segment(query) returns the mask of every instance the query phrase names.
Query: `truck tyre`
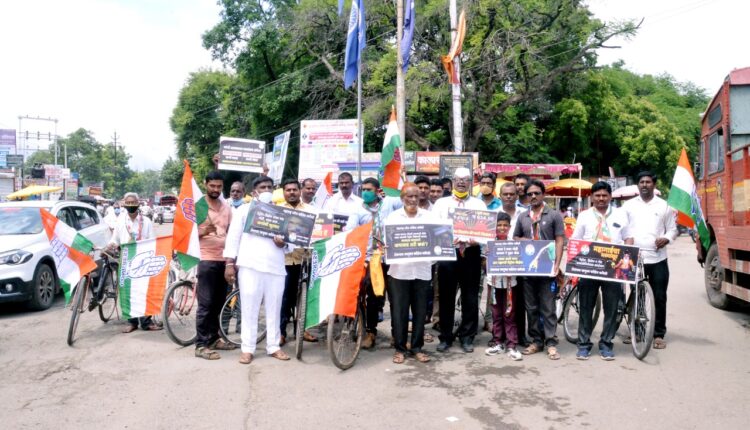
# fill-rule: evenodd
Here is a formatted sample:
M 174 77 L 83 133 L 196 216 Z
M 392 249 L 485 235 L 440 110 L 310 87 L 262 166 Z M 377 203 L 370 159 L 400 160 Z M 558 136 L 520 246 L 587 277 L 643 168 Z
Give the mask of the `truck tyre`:
M 706 256 L 704 269 L 705 271 L 705 286 L 708 299 L 712 306 L 724 310 L 730 307 L 732 302 L 730 297 L 721 291 L 721 285 L 724 278 L 724 272 L 720 260 L 717 244 L 713 243 L 710 247 Z
M 53 271 L 48 264 L 42 263 L 37 267 L 33 281 L 32 298 L 29 304 L 29 307 L 34 310 L 44 310 L 49 308 L 53 303 L 56 290 L 56 279 Z

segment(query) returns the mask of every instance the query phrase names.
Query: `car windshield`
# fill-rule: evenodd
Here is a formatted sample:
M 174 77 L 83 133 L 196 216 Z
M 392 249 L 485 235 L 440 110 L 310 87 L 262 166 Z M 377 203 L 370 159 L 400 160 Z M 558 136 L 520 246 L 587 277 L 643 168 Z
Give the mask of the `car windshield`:
M 39 208 L 17 207 L 2 207 L 0 210 L 0 235 L 33 234 L 39 233 L 43 230 Z

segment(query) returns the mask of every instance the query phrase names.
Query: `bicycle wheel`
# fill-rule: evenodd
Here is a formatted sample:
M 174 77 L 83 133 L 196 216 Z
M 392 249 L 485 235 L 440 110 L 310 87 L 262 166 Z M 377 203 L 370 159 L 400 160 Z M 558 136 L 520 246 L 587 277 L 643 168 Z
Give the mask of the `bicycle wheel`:
M 654 297 L 652 289 L 650 285 L 647 281 L 641 281 L 632 294 L 636 294 L 629 312 L 629 326 L 632 342 L 633 353 L 635 357 L 642 360 L 648 353 L 652 345 L 655 325 L 655 312 Z
M 101 296 L 98 307 L 100 319 L 105 323 L 107 323 L 117 311 L 118 290 L 117 273 L 117 265 L 113 263 L 109 263 L 104 266 L 99 281 L 99 289 Z
M 295 321 L 296 332 L 295 335 L 295 353 L 297 360 L 301 359 L 303 349 L 305 325 L 307 292 L 307 281 L 303 281 L 299 285 L 297 297 Z
M 82 278 L 76 286 L 73 299 L 71 303 L 71 316 L 67 339 L 67 344 L 72 347 L 75 340 L 75 336 L 79 320 L 82 313 L 86 311 L 85 303 L 88 296 L 89 284 L 90 277 L 87 275 Z
M 578 286 L 574 286 L 566 298 L 563 310 L 563 330 L 566 340 L 575 344 L 578 340 L 578 330 L 580 318 L 578 298 Z
M 352 367 L 359 353 L 364 335 L 364 309 L 359 305 L 354 318 L 333 314 L 329 316 L 327 335 L 327 345 L 333 364 L 343 371 Z
M 239 289 L 235 289 L 227 298 L 222 308 L 220 315 L 220 334 L 224 340 L 237 346 L 241 346 L 241 323 L 242 319 Z M 261 302 L 259 311 L 257 335 L 256 343 L 259 343 L 265 339 L 267 333 L 266 328 L 266 321 L 264 303 Z
M 193 344 L 197 335 L 196 330 L 196 316 L 198 304 L 195 288 L 192 282 L 188 281 L 181 281 L 171 285 L 168 289 L 163 300 L 161 315 L 168 337 L 177 344 L 183 346 L 188 346 Z

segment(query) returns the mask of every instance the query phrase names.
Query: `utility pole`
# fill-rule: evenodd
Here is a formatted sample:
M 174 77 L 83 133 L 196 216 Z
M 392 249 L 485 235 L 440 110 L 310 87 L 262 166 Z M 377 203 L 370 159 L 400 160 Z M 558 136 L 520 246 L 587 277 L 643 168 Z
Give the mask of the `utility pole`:
M 462 115 L 461 110 L 461 90 L 460 83 L 452 83 L 452 104 L 453 126 L 454 153 L 463 153 Z M 449 7 L 451 35 L 451 44 L 455 43 L 457 36 L 457 9 L 456 0 L 450 0 Z M 460 77 L 460 65 L 459 54 L 453 60 L 456 75 Z
M 117 174 L 118 170 L 117 159 L 117 141 L 118 137 L 116 132 L 115 130 L 113 138 L 112 136 L 114 147 L 114 164 L 113 168 L 114 174 L 114 183 L 115 197 L 119 197 L 118 190 L 118 183 Z
M 402 163 L 405 152 L 406 137 L 405 136 L 405 106 L 406 102 L 405 91 L 405 81 L 403 69 L 404 64 L 401 52 L 401 45 L 403 37 L 404 23 L 404 0 L 397 0 L 397 40 L 396 44 L 397 52 L 397 73 L 396 96 L 396 108 L 398 128 L 401 140 L 401 149 Z M 411 0 L 407 0 L 409 3 L 411 6 Z

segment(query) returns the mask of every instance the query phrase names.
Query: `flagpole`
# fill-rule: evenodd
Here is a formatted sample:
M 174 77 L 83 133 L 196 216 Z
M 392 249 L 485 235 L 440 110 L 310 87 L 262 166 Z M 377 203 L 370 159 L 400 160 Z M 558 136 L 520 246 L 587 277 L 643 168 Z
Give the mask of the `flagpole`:
M 453 125 L 453 130 L 454 152 L 459 153 L 463 152 L 462 116 L 461 109 L 461 90 L 460 83 L 456 84 L 452 82 L 452 103 Z M 453 44 L 458 36 L 457 11 L 456 0 L 450 0 L 449 4 L 449 8 L 451 31 L 451 43 Z M 456 55 L 453 61 L 456 75 L 460 77 L 460 64 L 459 55 Z
M 358 179 L 358 189 L 361 189 L 362 177 L 362 167 L 361 169 L 363 146 L 363 131 L 361 115 L 362 115 L 362 98 L 361 59 L 359 60 L 357 70 L 357 113 L 358 135 L 358 161 L 357 165 Z
M 404 64 L 401 44 L 402 44 L 404 28 L 404 0 L 397 0 L 397 40 L 396 44 L 397 50 L 397 72 L 396 95 L 396 108 L 398 129 L 401 140 L 401 153 L 404 154 L 406 141 L 405 134 L 405 82 L 403 68 Z M 412 0 L 406 0 L 410 2 Z

